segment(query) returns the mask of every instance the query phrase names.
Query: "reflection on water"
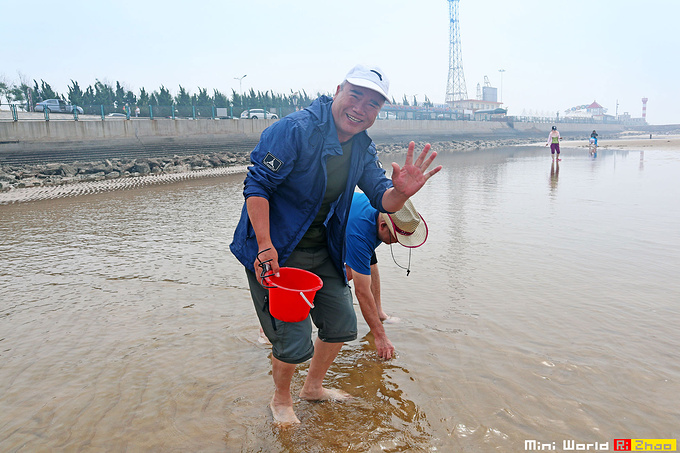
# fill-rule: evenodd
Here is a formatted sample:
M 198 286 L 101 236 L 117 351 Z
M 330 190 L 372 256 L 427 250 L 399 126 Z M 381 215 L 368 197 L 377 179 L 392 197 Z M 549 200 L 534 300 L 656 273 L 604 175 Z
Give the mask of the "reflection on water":
M 559 177 L 559 160 L 552 160 L 551 168 L 550 173 L 550 187 L 551 195 L 554 195 L 557 188 L 558 181 Z
M 327 380 L 329 386 L 351 392 L 353 399 L 344 403 L 299 401 L 296 405 L 296 411 L 303 425 L 295 429 L 273 429 L 278 441 L 286 451 L 369 451 L 376 446 L 389 451 L 407 451 L 428 450 L 432 443 L 431 429 L 424 413 L 405 393 L 394 380 L 408 378 L 409 371 L 393 362 L 384 362 L 377 358 L 372 337 L 369 333 L 361 339 L 359 344 L 352 344 L 344 348 L 329 372 Z M 306 367 L 302 367 L 302 371 L 295 379 L 294 388 L 301 389 L 306 373 Z
M 403 320 L 385 327 L 398 352 L 391 362 L 378 361 L 366 323 L 359 321 L 360 339 L 345 346 L 328 374 L 328 383 L 355 396 L 345 403 L 295 402 L 302 425 L 296 429 L 280 429 L 272 424 L 267 405 L 273 391 L 268 348 L 257 343 L 258 331 L 242 268 L 227 250 L 241 207 L 242 174 L 66 199 L 0 206 L 0 448 L 7 451 L 524 451 L 524 440 L 606 442 L 618 438 L 680 438 L 680 367 L 676 361 L 680 258 L 679 152 L 659 151 L 636 152 L 601 150 L 596 160 L 585 150 L 566 150 L 554 166 L 544 147 L 520 147 L 439 155 L 444 168 L 413 200 L 431 228 L 427 244 L 414 251 L 409 278 L 393 263 L 388 246 L 378 248 L 385 309 Z M 293 381 L 295 393 L 301 388 L 307 368 L 303 365 Z M 408 261 L 406 249 L 393 247 L 397 262 Z

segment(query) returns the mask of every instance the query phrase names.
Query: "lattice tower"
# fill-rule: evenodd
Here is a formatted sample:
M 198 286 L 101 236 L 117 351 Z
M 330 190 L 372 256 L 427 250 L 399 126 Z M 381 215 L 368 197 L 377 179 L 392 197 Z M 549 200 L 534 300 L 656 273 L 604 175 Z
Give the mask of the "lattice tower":
M 446 103 L 451 105 L 456 101 L 467 100 L 467 91 L 462 62 L 460 36 L 459 27 L 458 10 L 459 0 L 448 0 L 449 7 L 450 27 L 449 64 L 449 69 L 446 96 Z

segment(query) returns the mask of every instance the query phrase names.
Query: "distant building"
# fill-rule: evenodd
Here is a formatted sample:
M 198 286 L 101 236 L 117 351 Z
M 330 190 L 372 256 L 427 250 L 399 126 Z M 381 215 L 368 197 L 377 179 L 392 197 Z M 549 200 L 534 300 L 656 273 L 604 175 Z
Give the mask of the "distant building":
M 504 116 L 507 114 L 507 110 L 502 108 L 502 104 L 503 103 L 489 100 L 477 99 L 466 99 L 468 100 L 454 101 L 453 105 L 453 109 L 460 112 L 461 111 L 466 119 L 489 120 L 499 116 Z
M 606 115 L 607 109 L 595 101 L 590 104 L 586 104 L 573 107 L 569 109 L 565 110 L 565 120 L 582 121 L 609 123 L 616 122 L 616 118 L 612 115 Z
M 594 101 L 593 103 L 586 107 L 586 112 L 593 116 L 597 116 L 604 115 L 607 109 L 606 109 L 596 102 Z

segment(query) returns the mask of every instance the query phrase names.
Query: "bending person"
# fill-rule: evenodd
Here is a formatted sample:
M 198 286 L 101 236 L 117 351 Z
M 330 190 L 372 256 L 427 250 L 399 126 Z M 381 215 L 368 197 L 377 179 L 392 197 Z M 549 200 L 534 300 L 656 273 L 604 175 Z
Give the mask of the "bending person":
M 346 262 L 348 278 L 354 280 L 354 289 L 362 314 L 374 337 L 378 356 L 384 359 L 391 359 L 394 354 L 394 346 L 388 338 L 382 322 L 387 316 L 382 310 L 380 298 L 379 275 L 374 274 L 377 269 L 377 263 L 372 265 L 372 258 L 375 254 L 375 249 L 382 243 L 390 244 L 397 243 L 410 248 L 420 247 L 425 241 L 429 232 L 423 218 L 418 214 L 410 200 L 406 202 L 403 208 L 393 214 L 381 213 L 370 205 L 368 198 L 362 193 L 357 192 L 354 195 L 347 227 L 347 249 Z

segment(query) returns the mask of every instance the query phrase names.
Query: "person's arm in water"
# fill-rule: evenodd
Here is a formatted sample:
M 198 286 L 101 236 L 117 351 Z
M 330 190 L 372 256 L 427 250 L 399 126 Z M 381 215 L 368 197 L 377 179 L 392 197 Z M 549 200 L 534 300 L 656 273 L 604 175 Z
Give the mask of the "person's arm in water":
M 274 274 L 278 274 L 279 270 L 278 254 L 271 241 L 269 217 L 269 201 L 263 197 L 251 196 L 246 200 L 246 204 L 249 218 L 254 230 L 258 244 L 258 251 L 261 252 L 254 263 L 256 274 L 260 270 L 259 263 L 271 259 L 269 263 Z
M 381 285 L 378 264 L 375 264 L 371 264 L 371 292 L 373 296 L 376 307 L 380 320 L 383 321 L 389 316 L 383 311 L 381 301 Z
M 372 290 L 372 282 L 371 275 L 367 275 L 352 271 L 355 293 L 359 303 L 362 314 L 374 337 L 378 356 L 384 359 L 391 359 L 394 355 L 394 347 L 388 338 L 378 312 Z

